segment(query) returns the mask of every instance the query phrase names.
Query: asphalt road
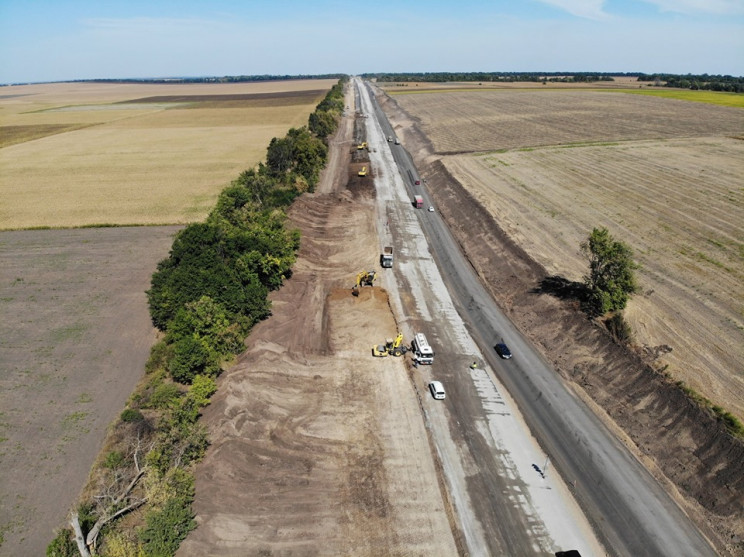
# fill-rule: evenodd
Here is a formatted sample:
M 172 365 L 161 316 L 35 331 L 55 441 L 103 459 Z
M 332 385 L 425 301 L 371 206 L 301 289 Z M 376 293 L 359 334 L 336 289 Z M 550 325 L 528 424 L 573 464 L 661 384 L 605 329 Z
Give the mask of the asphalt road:
M 612 554 L 627 556 L 704 556 L 716 554 L 694 525 L 645 469 L 605 427 L 593 413 L 565 387 L 559 376 L 501 312 L 485 290 L 460 251 L 444 222 L 435 214 L 419 211 L 418 218 L 438 267 L 459 313 L 490 367 L 515 401 L 531 431 L 549 458 L 550 466 L 557 468 L 565 479 L 575 485 L 574 494 L 601 541 Z M 449 410 L 457 415 L 456 423 L 474 461 L 479 473 L 469 480 L 469 491 L 476 494 L 479 489 L 493 491 L 504 481 L 489 467 L 493 448 L 483 444 L 480 436 L 467 428 L 476 421 L 477 406 L 465 402 L 468 392 L 452 394 L 460 399 Z M 519 516 L 509 516 L 498 502 L 471 496 L 475 511 L 486 532 L 503 538 L 498 542 L 488 543 L 489 554 L 517 554 L 527 548 L 525 540 L 512 540 L 521 520 Z M 412 180 L 418 173 L 403 145 L 389 145 L 411 198 L 415 193 L 423 195 L 425 208 L 430 205 L 423 180 L 421 186 L 412 186 Z M 515 355 L 511 360 L 503 361 L 494 352 L 493 345 L 503 339 Z M 385 135 L 394 135 L 392 128 L 377 103 L 373 102 L 375 115 Z

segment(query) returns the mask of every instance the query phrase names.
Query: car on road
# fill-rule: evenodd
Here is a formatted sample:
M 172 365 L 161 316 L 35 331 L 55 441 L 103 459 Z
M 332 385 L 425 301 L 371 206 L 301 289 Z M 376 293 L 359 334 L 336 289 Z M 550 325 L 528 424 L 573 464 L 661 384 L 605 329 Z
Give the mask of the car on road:
M 429 206 L 428 208 L 428 212 L 434 212 L 434 210 L 433 206 Z
M 504 359 L 509 359 L 512 357 L 512 353 L 506 344 L 502 342 L 495 345 L 495 350 L 500 357 Z
M 442 400 L 446 398 L 444 387 L 440 381 L 433 381 L 429 383 L 429 389 L 434 399 L 438 400 Z

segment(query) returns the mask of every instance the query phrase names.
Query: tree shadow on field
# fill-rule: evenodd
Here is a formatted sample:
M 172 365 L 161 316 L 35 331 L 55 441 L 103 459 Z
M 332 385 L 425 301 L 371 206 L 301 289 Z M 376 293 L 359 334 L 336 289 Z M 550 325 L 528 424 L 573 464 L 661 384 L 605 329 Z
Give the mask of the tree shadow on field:
M 536 287 L 530 291 L 534 294 L 548 294 L 565 301 L 578 301 L 582 306 L 588 301 L 590 292 L 589 288 L 582 282 L 572 281 L 562 276 L 555 275 L 544 277 Z

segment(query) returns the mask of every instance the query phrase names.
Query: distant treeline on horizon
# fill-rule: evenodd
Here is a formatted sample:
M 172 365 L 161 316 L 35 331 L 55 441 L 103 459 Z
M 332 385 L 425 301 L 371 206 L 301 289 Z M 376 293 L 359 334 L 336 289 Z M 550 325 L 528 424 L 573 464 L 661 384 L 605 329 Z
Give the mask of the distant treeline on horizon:
M 170 84 L 219 83 L 252 82 L 297 80 L 316 79 L 329 79 L 340 80 L 348 74 L 338 73 L 334 74 L 283 75 L 256 75 L 196 77 L 164 77 L 142 78 L 108 78 L 63 80 L 44 82 L 23 82 L 7 83 L 2 85 L 24 85 L 44 83 L 141 83 Z
M 650 74 L 639 72 L 416 72 L 412 73 L 364 73 L 360 76 L 367 79 L 375 79 L 380 82 L 397 82 L 401 83 L 418 82 L 558 82 L 575 83 L 610 82 L 616 77 L 636 77 L 639 82 L 647 82 L 649 85 L 697 90 L 707 90 L 740 93 L 744 93 L 744 77 L 727 75 L 654 73 Z M 168 84 L 219 83 L 254 82 L 317 79 L 341 79 L 348 75 L 341 73 L 329 74 L 285 75 L 255 75 L 196 77 L 128 78 L 85 79 L 57 81 L 61 83 L 145 83 Z M 30 83 L 14 83 L 11 85 L 25 85 Z
M 426 72 L 422 73 L 374 73 L 362 74 L 362 77 L 369 79 L 373 78 L 380 82 L 545 82 L 583 82 L 614 81 L 614 77 L 635 77 L 642 82 L 649 82 L 658 86 L 743 93 L 744 89 L 744 77 L 736 77 L 728 75 L 690 74 L 684 75 L 660 73 L 650 74 L 638 72 L 479 72 Z

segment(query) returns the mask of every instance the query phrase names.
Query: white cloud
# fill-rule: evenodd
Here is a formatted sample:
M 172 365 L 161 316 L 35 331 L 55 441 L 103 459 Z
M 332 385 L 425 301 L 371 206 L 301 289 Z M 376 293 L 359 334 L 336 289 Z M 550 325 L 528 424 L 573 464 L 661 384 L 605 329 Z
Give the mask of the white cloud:
M 744 15 L 744 0 L 643 0 L 649 3 L 655 5 L 663 12 L 673 12 L 685 14 L 699 14 L 730 15 Z
M 609 17 L 607 13 L 603 11 L 604 0 L 538 0 L 544 3 L 558 8 L 578 17 L 596 20 L 603 20 Z

